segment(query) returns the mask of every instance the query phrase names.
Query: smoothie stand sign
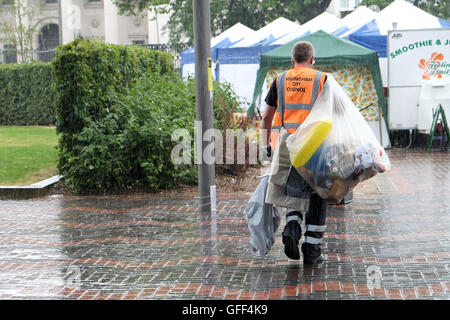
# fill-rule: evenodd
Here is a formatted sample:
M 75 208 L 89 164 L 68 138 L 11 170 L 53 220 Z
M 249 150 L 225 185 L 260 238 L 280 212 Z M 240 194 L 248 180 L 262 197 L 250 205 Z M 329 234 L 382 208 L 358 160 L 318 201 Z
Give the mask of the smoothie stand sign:
M 391 31 L 388 36 L 388 44 L 389 52 L 388 56 L 389 74 L 389 87 L 404 87 L 419 86 L 424 82 L 438 80 L 445 81 L 450 81 L 450 29 L 434 29 L 432 30 L 419 30 L 397 31 Z

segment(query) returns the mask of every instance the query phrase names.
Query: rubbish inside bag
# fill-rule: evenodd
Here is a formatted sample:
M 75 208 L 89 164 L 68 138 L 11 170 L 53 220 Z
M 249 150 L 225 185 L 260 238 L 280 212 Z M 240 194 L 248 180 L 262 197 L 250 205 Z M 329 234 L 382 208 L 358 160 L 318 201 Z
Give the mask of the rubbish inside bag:
M 339 202 L 359 183 L 374 176 L 378 173 L 387 172 L 390 168 L 390 161 L 385 151 L 378 142 L 372 131 L 351 100 L 337 83 L 332 76 L 328 75 L 322 94 L 317 100 L 304 123 L 288 138 L 286 143 L 290 153 L 290 158 L 294 167 L 299 173 L 322 198 L 334 202 Z M 311 156 L 311 148 L 305 151 L 304 146 L 307 141 L 317 141 L 316 145 L 309 143 L 316 150 Z M 324 118 L 331 121 L 330 125 L 320 127 L 319 124 L 324 122 Z M 303 157 L 303 161 L 297 160 Z
M 375 154 L 385 152 L 375 147 L 369 149 L 362 145 L 352 148 L 348 148 L 344 144 L 340 145 L 326 146 L 321 146 L 305 165 L 305 166 L 298 168 L 300 172 L 307 176 L 306 181 L 315 180 L 316 192 L 323 197 L 333 202 L 338 202 L 344 198 L 357 184 L 372 177 L 377 173 L 381 173 L 386 171 L 386 167 L 380 162 L 375 160 Z
M 329 133 L 332 127 L 332 123 L 331 119 L 327 118 L 323 118 L 316 122 L 315 122 L 311 129 L 302 141 L 301 145 L 297 148 L 299 149 L 291 161 L 294 167 L 300 167 L 304 165 L 311 157 L 317 149 L 323 142 Z
M 267 192 L 269 175 L 262 177 L 262 178 L 260 183 L 254 192 L 247 205 L 244 211 L 251 237 L 249 242 L 252 252 L 256 256 L 264 256 L 270 251 L 275 241 L 274 235 L 279 227 L 281 219 L 281 214 L 282 210 L 276 207 L 271 204 L 265 203 L 266 193 Z

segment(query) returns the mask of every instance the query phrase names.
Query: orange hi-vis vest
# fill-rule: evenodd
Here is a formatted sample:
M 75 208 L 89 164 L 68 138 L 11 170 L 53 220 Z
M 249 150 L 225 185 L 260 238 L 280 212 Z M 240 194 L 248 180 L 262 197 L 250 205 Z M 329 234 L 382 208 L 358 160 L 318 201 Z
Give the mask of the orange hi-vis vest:
M 325 73 L 306 67 L 297 66 L 292 69 L 288 70 L 277 77 L 277 96 L 278 94 L 277 108 L 271 130 L 271 141 L 272 149 L 275 150 L 280 130 L 282 126 L 283 122 L 281 118 L 281 113 L 283 109 L 284 126 L 290 133 L 294 133 L 298 127 L 302 124 L 309 114 L 317 98 L 322 91 L 325 79 Z

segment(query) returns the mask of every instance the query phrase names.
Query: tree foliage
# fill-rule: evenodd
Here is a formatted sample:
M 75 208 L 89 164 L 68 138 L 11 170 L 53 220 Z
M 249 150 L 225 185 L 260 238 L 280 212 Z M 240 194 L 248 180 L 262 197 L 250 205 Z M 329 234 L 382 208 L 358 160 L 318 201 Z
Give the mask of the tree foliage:
M 34 48 L 34 39 L 39 32 L 36 20 L 41 15 L 42 3 L 40 0 L 31 0 L 27 1 L 23 0 L 7 0 L 9 1 L 4 1 L 0 9 L 3 19 L 0 23 L 0 32 L 7 44 L 16 49 L 21 62 L 28 62 L 32 60 L 31 52 Z
M 262 1 L 258 0 L 231 0 L 227 1 L 217 0 L 211 0 L 210 4 L 212 36 L 216 36 L 235 24 L 239 22 L 255 30 L 257 30 L 279 17 L 283 17 L 292 21 L 297 21 L 303 23 L 308 21 L 326 10 L 331 0 L 266 0 Z M 193 46 L 193 0 L 115 0 L 122 13 L 136 14 L 152 6 L 166 4 L 166 7 L 160 6 L 161 10 L 168 10 L 171 14 L 168 24 L 171 45 L 179 50 Z

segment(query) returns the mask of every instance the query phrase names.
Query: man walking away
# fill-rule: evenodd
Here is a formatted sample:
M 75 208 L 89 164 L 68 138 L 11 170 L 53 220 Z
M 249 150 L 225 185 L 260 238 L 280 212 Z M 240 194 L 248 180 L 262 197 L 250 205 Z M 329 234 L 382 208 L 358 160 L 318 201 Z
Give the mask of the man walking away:
M 262 128 L 266 135 L 262 137 L 266 142 L 271 141 L 271 145 L 266 148 L 270 157 L 271 150 L 275 150 L 280 130 L 283 125 L 290 133 L 294 133 L 299 126 L 305 121 L 322 89 L 326 79 L 326 74 L 313 69 L 315 54 L 311 43 L 304 41 L 296 43 L 293 48 L 291 61 L 295 67 L 279 75 L 273 82 L 265 100 L 267 105 L 262 120 Z M 285 254 L 292 259 L 301 259 L 298 246 L 302 235 L 301 225 L 304 213 L 306 230 L 301 248 L 304 264 L 311 264 L 323 261 L 323 256 L 321 252 L 321 246 L 325 229 L 327 202 L 318 196 L 305 181 L 303 190 L 300 190 L 302 195 L 309 200 L 309 206 L 306 213 L 294 208 L 286 210 L 286 224 L 282 234 Z M 291 166 L 290 174 L 296 175 L 296 179 L 302 179 Z M 282 103 L 278 99 L 284 99 L 284 109 L 280 110 Z

